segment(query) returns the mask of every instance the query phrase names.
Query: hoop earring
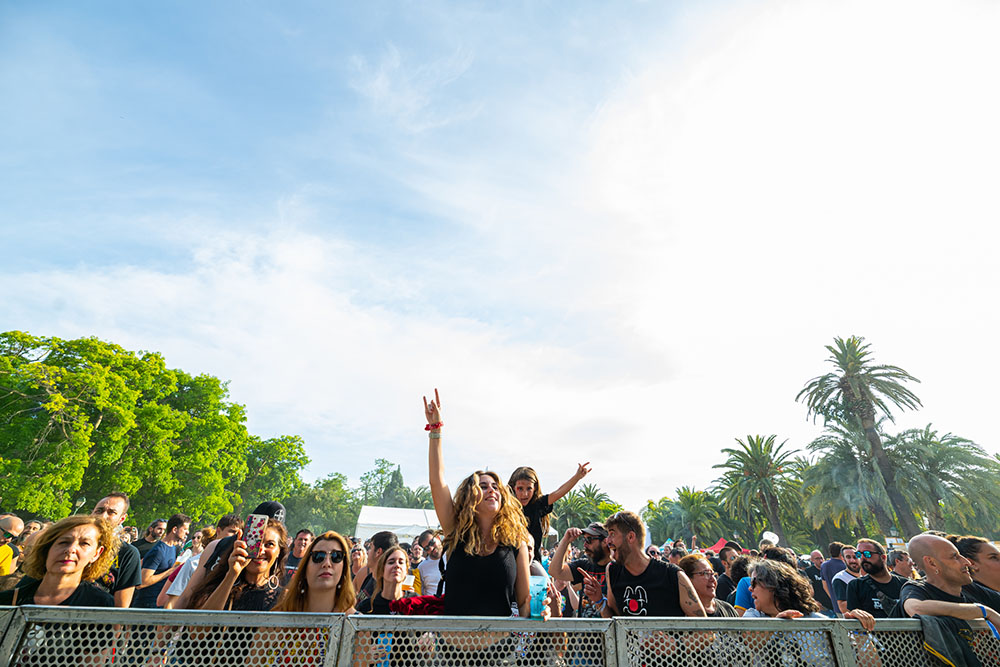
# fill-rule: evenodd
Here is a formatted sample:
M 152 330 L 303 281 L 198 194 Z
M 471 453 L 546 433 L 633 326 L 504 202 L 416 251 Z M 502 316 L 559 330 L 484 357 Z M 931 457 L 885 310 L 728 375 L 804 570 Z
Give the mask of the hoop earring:
M 277 575 L 273 575 L 268 579 L 268 583 L 270 590 L 274 590 L 278 588 L 280 584 L 280 581 Z

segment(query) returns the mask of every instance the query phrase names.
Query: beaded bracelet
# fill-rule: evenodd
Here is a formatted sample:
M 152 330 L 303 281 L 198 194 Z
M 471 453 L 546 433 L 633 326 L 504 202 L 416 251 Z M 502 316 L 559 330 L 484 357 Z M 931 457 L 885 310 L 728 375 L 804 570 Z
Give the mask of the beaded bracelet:
M 442 422 L 435 423 L 430 423 L 425 426 L 425 431 L 428 431 L 440 429 L 445 424 Z

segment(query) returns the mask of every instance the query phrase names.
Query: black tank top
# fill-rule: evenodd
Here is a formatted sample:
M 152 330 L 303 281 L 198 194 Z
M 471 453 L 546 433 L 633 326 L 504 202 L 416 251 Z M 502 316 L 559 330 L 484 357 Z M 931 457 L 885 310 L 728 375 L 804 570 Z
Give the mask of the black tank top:
M 614 597 L 621 615 L 626 616 L 671 617 L 685 615 L 679 601 L 678 567 L 665 561 L 650 559 L 648 566 L 640 575 L 634 576 L 621 564 L 614 562 L 610 563 L 608 587 L 613 591 Z
M 444 615 L 481 616 L 495 616 L 508 617 L 512 615 L 512 607 L 516 610 L 515 582 L 516 578 L 516 549 L 509 546 L 497 546 L 493 553 L 485 556 L 470 555 L 465 552 L 463 544 L 459 543 L 447 560 L 444 600 Z

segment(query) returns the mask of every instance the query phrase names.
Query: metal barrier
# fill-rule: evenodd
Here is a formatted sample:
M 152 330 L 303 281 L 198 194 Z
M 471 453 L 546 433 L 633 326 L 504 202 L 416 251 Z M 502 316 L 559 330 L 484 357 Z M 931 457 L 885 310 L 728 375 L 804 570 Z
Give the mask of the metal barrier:
M 320 667 L 702 667 L 936 667 L 937 663 L 924 648 L 919 620 L 879 620 L 875 632 L 865 633 L 856 621 L 668 618 L 599 620 L 570 619 L 545 622 L 513 619 L 428 616 L 418 617 L 350 616 L 329 614 L 135 610 L 20 606 L 0 609 L 0 626 L 5 631 L 0 645 L 0 667 L 99 665 L 103 667 L 199 666 L 266 667 L 309 665 Z M 1000 665 L 1000 644 L 978 620 L 974 626 L 974 646 L 984 665 Z

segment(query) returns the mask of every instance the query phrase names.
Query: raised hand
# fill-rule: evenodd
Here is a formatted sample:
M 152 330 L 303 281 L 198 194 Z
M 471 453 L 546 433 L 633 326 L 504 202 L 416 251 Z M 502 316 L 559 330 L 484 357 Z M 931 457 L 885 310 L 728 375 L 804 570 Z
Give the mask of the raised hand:
M 228 561 L 230 569 L 238 576 L 251 560 L 247 550 L 247 543 L 241 539 L 242 535 L 242 531 L 240 531 L 231 554 Z
M 590 471 L 591 473 L 592 468 L 589 468 L 590 462 L 584 462 L 586 463 L 578 464 L 578 468 L 575 476 L 577 480 L 583 479 Z
M 567 529 L 564 534 L 563 539 L 568 542 L 572 542 L 580 538 L 583 533 L 582 529 L 573 527 Z
M 577 568 L 583 578 L 584 588 L 584 592 L 586 596 L 591 602 L 596 603 L 600 601 L 603 597 L 602 588 L 598 579 L 597 579 L 581 568 Z
M 423 397 L 425 411 L 425 415 L 428 424 L 433 424 L 442 422 L 441 415 L 441 404 L 438 391 L 435 387 L 434 394 L 434 399 L 429 403 L 426 396 Z

